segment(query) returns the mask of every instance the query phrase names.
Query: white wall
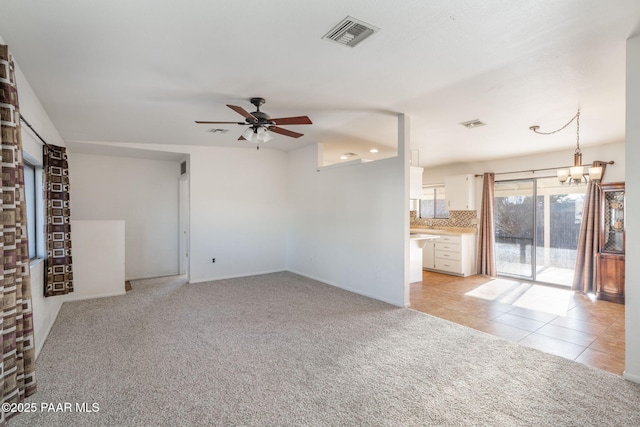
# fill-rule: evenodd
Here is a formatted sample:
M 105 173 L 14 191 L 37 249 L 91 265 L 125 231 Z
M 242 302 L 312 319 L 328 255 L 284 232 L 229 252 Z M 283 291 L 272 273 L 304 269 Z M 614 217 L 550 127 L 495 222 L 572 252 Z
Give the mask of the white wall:
M 409 250 L 405 240 L 408 236 L 408 214 L 405 210 L 408 206 L 408 185 L 403 171 L 404 163 L 401 157 L 317 171 L 317 158 L 318 150 L 316 146 L 306 146 L 289 153 L 289 215 L 287 237 L 287 269 L 294 272 L 361 294 L 385 301 L 398 306 L 405 306 L 404 292 L 406 269 L 405 252 Z
M 446 176 L 466 173 L 481 174 L 485 172 L 506 172 L 544 168 L 552 168 L 573 165 L 573 149 L 555 151 L 524 156 L 468 163 L 461 163 L 432 167 L 426 167 L 423 174 L 423 184 L 443 183 Z M 607 166 L 604 182 L 611 182 L 624 181 L 625 142 L 618 142 L 593 146 L 581 147 L 584 165 L 596 160 L 608 161 L 613 159 L 616 164 Z M 535 176 L 555 176 L 555 170 L 537 172 Z M 534 176 L 529 172 L 513 176 L 520 177 Z
M 126 261 L 125 274 L 127 280 L 178 274 L 179 270 L 179 180 L 180 174 L 178 162 L 121 157 L 100 156 L 74 153 L 71 185 L 72 217 L 77 220 L 125 220 L 125 251 Z
M 44 264 L 41 260 L 31 262 L 31 284 L 33 311 L 34 332 L 37 358 L 63 302 L 63 297 L 44 297 Z M 63 139 L 53 125 L 51 121 L 16 62 L 16 79 L 21 113 L 47 142 L 54 145 L 65 146 Z M 42 165 L 42 144 L 24 124 L 22 130 L 23 151 L 30 160 L 40 166 Z M 4 43 L 1 37 L 0 43 Z
M 71 227 L 73 236 L 74 292 L 65 296 L 65 302 L 70 301 L 113 296 L 125 294 L 125 221 L 84 221 L 72 220 Z
M 179 145 L 131 143 L 114 143 L 114 147 L 161 152 L 180 153 L 189 156 L 189 193 L 190 197 L 189 216 L 189 259 L 190 279 L 192 283 L 285 270 L 285 247 L 287 184 L 287 153 L 269 149 L 187 146 Z M 216 258 L 216 264 L 212 263 L 212 258 Z
M 640 162 L 640 107 L 640 36 L 627 40 L 626 97 L 626 184 L 626 246 L 625 314 L 626 318 L 626 353 L 625 378 L 640 383 L 640 263 L 640 207 Z
M 190 159 L 190 279 L 192 283 L 218 279 L 280 271 L 285 270 L 285 255 L 287 154 L 283 152 L 267 149 L 212 147 L 189 147 Z M 216 263 L 212 263 L 212 258 L 216 258 Z
M 190 155 L 190 282 L 197 282 L 287 270 L 315 278 L 324 282 L 400 306 L 408 304 L 409 215 L 408 210 L 409 180 L 408 151 L 408 118 L 400 115 L 398 132 L 398 157 L 340 168 L 318 170 L 318 146 L 309 146 L 287 153 L 273 150 L 217 147 L 190 147 L 155 144 L 119 143 L 119 147 L 186 153 Z
M 423 175 L 423 184 L 430 184 L 444 183 L 444 178 L 451 175 L 470 174 L 480 175 L 487 171 L 496 173 L 565 166 L 573 164 L 573 150 L 558 151 L 511 158 L 501 159 L 479 162 L 453 164 L 434 167 L 425 167 Z M 612 160 L 616 163 L 607 166 L 603 182 L 619 182 L 625 180 L 625 142 L 620 142 L 594 146 L 582 147 L 584 165 L 596 160 L 607 161 Z M 527 173 L 498 175 L 495 179 L 511 179 L 555 176 L 555 170 Z M 476 208 L 480 210 L 482 179 L 477 178 L 476 183 Z

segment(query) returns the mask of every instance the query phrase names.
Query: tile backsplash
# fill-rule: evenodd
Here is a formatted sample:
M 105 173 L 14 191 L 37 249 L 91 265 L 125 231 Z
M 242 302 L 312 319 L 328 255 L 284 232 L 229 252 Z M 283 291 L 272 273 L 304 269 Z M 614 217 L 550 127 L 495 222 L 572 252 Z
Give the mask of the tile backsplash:
M 477 211 L 471 210 L 449 211 L 449 218 L 445 219 L 423 218 L 418 218 L 416 210 L 410 210 L 410 227 L 435 227 L 433 228 L 447 227 L 477 228 L 478 219 L 477 218 Z

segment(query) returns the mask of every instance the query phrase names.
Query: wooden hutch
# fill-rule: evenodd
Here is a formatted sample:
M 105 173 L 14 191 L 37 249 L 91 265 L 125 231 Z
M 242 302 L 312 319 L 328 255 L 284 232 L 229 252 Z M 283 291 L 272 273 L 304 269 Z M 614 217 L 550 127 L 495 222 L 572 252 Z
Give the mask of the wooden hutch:
M 596 260 L 597 268 L 596 286 L 598 299 L 624 304 L 625 294 L 625 183 L 620 183 L 600 184 L 602 194 L 600 220 L 600 231 L 599 248 Z

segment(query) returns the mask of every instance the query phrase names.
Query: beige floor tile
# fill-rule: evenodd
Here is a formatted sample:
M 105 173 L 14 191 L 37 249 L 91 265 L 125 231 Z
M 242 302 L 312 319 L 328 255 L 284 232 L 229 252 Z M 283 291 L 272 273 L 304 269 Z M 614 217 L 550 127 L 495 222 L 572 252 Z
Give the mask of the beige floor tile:
M 585 349 L 585 347 L 535 333 L 533 333 L 517 342 L 520 344 L 563 357 L 572 360 L 576 359 Z
M 597 335 L 579 331 L 551 324 L 547 324 L 536 331 L 536 333 L 585 347 L 589 346 L 598 336 Z
M 532 319 L 515 315 L 509 313 L 502 314 L 502 315 L 493 319 L 493 321 L 511 326 L 532 332 L 533 332 L 545 325 L 545 322 L 542 322 Z
M 573 293 L 563 289 L 552 288 L 506 279 L 489 279 L 480 275 L 465 278 L 424 271 L 422 283 L 418 282 L 411 285 L 411 308 L 497 336 L 571 359 L 621 375 L 624 369 L 624 306 L 604 301 L 593 301 L 581 294 Z
M 624 357 L 616 354 L 606 353 L 588 348 L 575 360 L 578 362 L 600 369 L 606 370 L 621 376 L 623 375 L 625 367 L 625 361 Z

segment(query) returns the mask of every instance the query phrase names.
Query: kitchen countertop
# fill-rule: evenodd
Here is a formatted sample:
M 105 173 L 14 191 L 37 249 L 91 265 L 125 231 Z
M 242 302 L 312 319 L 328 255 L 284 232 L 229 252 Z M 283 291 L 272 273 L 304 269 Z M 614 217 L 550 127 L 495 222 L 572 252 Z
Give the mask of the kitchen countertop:
M 410 233 L 416 233 L 436 235 L 467 235 L 465 234 L 473 235 L 477 234 L 477 229 L 473 228 L 453 227 L 437 228 L 415 227 L 410 227 Z
M 423 249 L 426 245 L 428 241 L 433 240 L 440 238 L 440 235 L 433 234 L 429 233 L 410 233 L 410 240 L 412 247 Z M 421 272 L 422 266 L 422 256 L 420 251 L 419 260 L 419 267 Z
M 415 233 L 415 232 L 410 234 L 410 239 L 413 240 L 430 240 L 439 238 L 439 235 L 434 233 L 425 233 L 419 232 L 421 233 Z

